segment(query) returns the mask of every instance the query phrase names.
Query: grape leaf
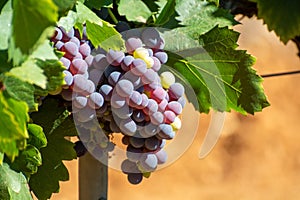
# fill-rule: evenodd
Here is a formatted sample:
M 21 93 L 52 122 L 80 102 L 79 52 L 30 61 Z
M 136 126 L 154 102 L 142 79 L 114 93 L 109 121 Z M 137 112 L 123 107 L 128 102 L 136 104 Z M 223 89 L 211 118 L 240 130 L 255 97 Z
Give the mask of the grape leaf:
M 57 6 L 50 0 L 46 0 L 42 1 L 38 0 L 29 0 L 25 1 L 21 0 L 13 0 L 13 7 L 14 10 L 13 15 L 13 35 L 16 47 L 21 49 L 22 52 L 28 54 L 32 50 L 34 46 L 37 46 L 47 38 L 53 34 L 53 28 L 48 28 L 54 26 L 55 26 L 58 16 L 57 10 Z
M 2 165 L 4 157 L 4 154 L 0 152 L 0 165 Z
M 31 58 L 35 58 L 40 59 L 45 61 L 46 60 L 57 59 L 57 57 L 54 52 L 49 40 L 45 40 L 44 42 L 40 44 L 30 56 Z
M 47 81 L 47 77 L 43 74 L 43 70 L 37 66 L 36 62 L 32 59 L 27 59 L 20 67 L 16 67 L 11 69 L 9 73 L 24 81 L 25 81 L 31 84 L 34 84 L 44 89 L 46 88 Z
M 257 2 L 258 12 L 258 18 L 264 19 L 264 23 L 266 23 L 270 31 L 274 30 L 275 32 L 285 44 L 291 39 L 292 39 L 300 34 L 300 15 L 299 17 L 300 1 L 298 0 L 288 0 L 290 1 L 282 0 L 253 0 Z
M 122 39 L 121 35 L 115 30 L 111 24 L 101 19 L 94 13 L 91 10 L 81 3 L 78 3 L 76 7 L 77 14 L 76 27 L 80 30 L 82 30 L 82 24 L 86 23 L 86 27 L 87 35 L 89 39 L 95 47 L 101 46 L 104 50 L 114 49 L 115 50 L 120 50 L 125 48 L 124 46 L 124 42 Z
M 11 64 L 8 60 L 8 52 L 5 50 L 0 50 L 0 73 L 6 72 L 10 70 L 12 67 L 12 62 Z
M 177 0 L 175 8 L 179 15 L 176 19 L 180 21 L 180 24 L 187 27 L 176 28 L 177 31 L 183 32 L 187 34 L 194 39 L 198 39 L 198 36 L 205 33 L 213 28 L 217 25 L 221 27 L 236 25 L 238 22 L 235 21 L 233 16 L 226 10 L 217 7 L 214 3 L 210 3 L 200 0 L 189 0 L 183 1 Z
M 45 147 L 47 144 L 47 139 L 43 131 L 43 128 L 40 126 L 36 124 L 28 124 L 29 140 L 28 138 L 27 143 L 32 145 L 39 149 Z
M 0 28 L 1 26 L 0 33 L 0 50 L 7 49 L 8 47 L 8 42 L 11 35 L 11 26 L 10 26 L 12 18 L 12 13 L 13 13 L 11 5 L 11 1 L 8 1 L 4 6 L 1 12 L 0 17 Z
M 28 134 L 26 124 L 29 120 L 28 111 L 28 107 L 26 103 L 22 101 L 18 101 L 12 98 L 5 92 L 0 91 L 0 114 L 1 118 L 0 123 L 0 152 L 5 153 L 12 161 L 17 154 L 18 156 L 18 151 L 19 147 L 24 146 L 24 139 L 28 138 Z
M 173 66 L 177 70 L 176 74 L 184 81 L 188 81 L 194 89 L 198 99 L 199 111 L 202 112 L 208 113 L 211 108 L 221 111 L 229 111 L 232 109 L 243 114 L 249 113 L 253 114 L 260 111 L 265 107 L 269 106 L 261 84 L 262 78 L 256 74 L 255 70 L 251 67 L 254 63 L 254 58 L 242 50 L 236 50 L 239 33 L 236 32 L 225 27 L 223 28 L 216 27 L 205 34 L 200 36 L 199 41 L 203 48 L 193 49 L 177 53 L 182 57 L 171 55 L 169 66 Z
M 0 167 L 0 199 L 15 200 L 21 200 L 19 199 L 26 200 L 32 200 L 31 194 L 30 194 L 28 186 L 26 179 L 22 173 L 18 173 L 11 169 L 7 163 L 3 163 Z
M 40 112 L 31 114 L 33 121 L 43 127 L 48 143 L 46 147 L 41 149 L 40 151 L 42 155 L 43 163 L 39 168 L 37 173 L 32 175 L 30 179 L 29 184 L 31 189 L 38 198 L 42 200 L 51 198 L 52 193 L 58 192 L 59 188 L 59 181 L 65 181 L 69 179 L 69 175 L 67 170 L 62 161 L 63 160 L 71 160 L 76 158 L 76 153 L 74 149 L 74 144 L 63 137 L 68 136 L 73 136 L 77 134 L 73 121 L 65 110 L 65 107 L 61 106 L 58 99 L 53 98 L 46 98 L 40 108 Z
M 151 15 L 152 14 L 148 7 L 147 7 L 143 1 L 139 0 L 120 0 L 119 4 L 118 9 L 119 14 L 125 16 L 128 21 L 132 21 L 137 22 L 146 23 L 147 20 Z
M 66 69 L 59 60 L 44 60 L 46 61 L 41 60 L 37 60 L 36 63 L 39 68 L 42 69 L 44 74 L 47 78 L 47 83 L 45 88 L 36 88 L 34 93 L 42 96 L 46 96 L 49 92 L 51 92 L 59 90 L 64 83 L 64 75 L 63 71 Z
M 108 7 L 113 4 L 113 1 L 111 0 L 86 0 L 84 3 L 90 8 L 101 9 L 101 7 Z
M 65 30 L 68 31 L 75 25 L 77 20 L 77 16 L 76 12 L 75 12 L 71 10 L 70 10 L 67 15 L 68 16 L 61 17 L 59 21 L 57 23 L 58 26 L 60 26 L 64 27 Z
M 27 82 L 25 82 L 19 79 L 12 75 L 7 74 L 4 79 L 4 82 L 3 82 L 7 92 L 13 98 L 20 101 L 25 101 L 27 104 L 29 108 L 29 111 L 37 111 L 38 109 L 38 105 L 34 100 L 34 86 L 33 86 Z
M 58 11 L 62 14 L 63 14 L 69 10 L 72 9 L 76 2 L 76 0 L 53 0 L 53 1 L 56 5 L 58 7 Z
M 159 10 L 157 18 L 154 24 L 159 26 L 160 27 L 168 28 L 172 28 L 179 27 L 180 26 L 178 20 L 177 22 L 176 18 L 178 15 L 176 11 L 175 10 L 175 0 L 165 1 L 167 0 L 161 0 L 156 2 L 156 3 L 159 7 Z

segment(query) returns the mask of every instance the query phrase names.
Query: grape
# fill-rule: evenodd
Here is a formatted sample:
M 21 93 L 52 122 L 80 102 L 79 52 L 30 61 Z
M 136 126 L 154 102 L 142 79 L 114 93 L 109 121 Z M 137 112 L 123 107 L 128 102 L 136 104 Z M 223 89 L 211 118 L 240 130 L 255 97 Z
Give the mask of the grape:
M 136 123 L 130 118 L 125 119 L 121 120 L 120 124 L 119 125 L 119 126 L 121 130 L 125 135 L 132 136 L 134 135 L 137 129 Z
M 55 48 L 59 50 L 63 50 L 63 48 L 65 44 L 63 42 L 59 41 L 55 44 Z
M 153 55 L 153 50 L 149 48 L 147 49 L 148 51 L 149 57 L 153 58 L 152 57 Z
M 76 151 L 77 157 L 82 157 L 80 156 L 86 155 L 84 154 L 88 151 L 87 150 L 83 144 L 82 141 L 76 141 L 75 143 L 74 150 Z
M 157 137 L 153 136 L 154 137 L 146 138 L 144 144 L 145 142 L 145 146 L 148 150 L 153 151 L 158 149 L 160 145 L 161 142 Z
M 77 45 L 75 43 L 71 42 L 66 42 L 63 47 L 63 51 L 67 52 L 66 53 L 65 56 L 66 58 L 68 54 L 68 58 L 70 55 L 71 57 L 76 56 L 76 55 L 79 51 L 77 50 L 79 50 Z
M 89 67 L 91 67 L 93 63 L 94 57 L 93 55 L 89 55 L 84 59 L 88 66 Z
M 175 132 L 174 132 L 172 127 L 170 126 L 172 125 L 166 124 L 161 124 L 157 127 L 159 127 L 158 136 L 163 139 L 173 139 L 175 136 Z
M 152 69 L 147 69 L 145 73 L 143 74 L 142 78 L 142 82 L 145 84 L 149 84 L 153 82 L 154 79 L 155 81 L 156 76 L 156 72 Z
M 114 67 L 116 66 L 108 65 L 105 69 L 104 74 L 105 78 L 108 78 L 112 72 L 117 71 L 121 72 L 119 71 L 121 71 L 120 68 Z
M 162 164 L 166 163 L 166 162 L 168 158 L 167 152 L 164 150 L 163 149 L 159 150 L 159 151 L 155 153 L 156 158 L 157 156 L 158 164 Z
M 149 100 L 146 94 L 142 93 L 144 94 L 141 94 L 142 99 L 142 103 L 138 106 L 137 107 L 137 108 L 142 109 L 146 108 L 149 102 Z
M 162 73 L 161 72 L 160 77 L 162 86 L 167 89 L 173 84 L 175 83 L 175 77 L 171 72 L 167 71 L 166 71 Z
M 144 138 L 136 137 L 130 137 L 129 142 L 132 146 L 136 148 L 140 148 L 143 147 L 145 143 L 145 139 Z
M 129 142 L 130 136 L 125 135 L 121 138 L 123 139 L 121 140 L 124 145 L 129 145 Z
M 103 73 L 104 72 L 98 69 L 92 69 L 89 74 L 89 79 L 96 85 L 98 85 L 99 82 L 101 77 L 102 77 Z
M 133 59 L 134 61 L 134 57 L 130 55 L 126 55 L 128 56 L 125 56 L 122 63 L 121 62 L 121 67 L 123 71 L 129 71 L 130 69 L 130 64 L 131 66 Z
M 90 46 L 86 43 L 82 43 L 84 44 L 80 45 L 79 50 L 79 52 L 82 54 L 83 58 L 86 58 L 89 54 L 90 56 L 91 50 Z
M 74 106 L 80 109 L 84 108 L 87 104 L 87 100 L 88 101 L 86 97 L 82 96 L 78 96 L 74 98 L 73 102 L 73 106 Z
M 80 47 L 80 42 L 78 38 L 74 37 L 72 37 L 69 41 L 74 43 L 74 45 L 75 43 L 78 48 Z
M 83 73 L 87 72 L 88 65 L 87 64 L 84 60 L 80 59 L 74 59 L 72 62 L 72 63 L 70 67 L 70 71 L 71 71 L 73 75 L 78 74 L 85 74 Z
M 184 86 L 183 88 L 182 84 L 178 83 L 175 83 L 171 85 L 168 91 L 169 95 L 170 98 L 176 100 L 177 100 L 181 97 L 183 96 L 184 92 Z
M 147 172 L 151 172 L 155 170 L 157 168 L 158 162 L 157 158 L 154 154 L 150 153 L 143 153 L 141 157 L 139 163 L 143 170 L 143 171 Z
M 180 129 L 182 125 L 181 121 L 179 117 L 176 117 L 174 121 L 175 122 L 173 122 L 170 124 L 172 127 L 174 131 L 176 131 Z
M 53 40 L 57 40 L 58 41 L 62 39 L 63 35 L 61 30 L 60 29 L 56 27 L 55 29 L 55 33 L 53 37 Z
M 153 136 L 158 133 L 158 126 L 153 124 L 154 123 L 150 123 L 146 125 L 144 129 L 146 136 L 146 138 Z M 142 137 L 145 137 L 145 135 L 142 135 Z
M 164 112 L 164 114 L 165 122 L 169 124 L 174 122 L 174 121 L 176 117 L 175 113 L 172 111 L 168 110 Z
M 72 58 L 74 59 L 78 59 L 83 60 L 83 57 L 81 53 L 77 53 L 75 57 Z
M 140 110 L 134 110 L 132 115 L 132 119 L 136 122 L 143 122 L 145 118 L 144 113 Z
M 112 112 L 118 116 L 118 117 L 122 119 L 126 119 L 130 117 L 132 115 L 133 111 L 133 109 L 132 108 L 127 106 L 126 104 L 125 106 L 118 108 L 112 108 Z
M 139 184 L 142 180 L 143 178 L 143 174 L 141 173 L 129 173 L 127 179 L 128 177 L 128 181 L 132 184 Z
M 61 57 L 60 60 L 66 68 L 68 70 L 70 66 L 71 62 L 70 60 L 64 57 Z
M 157 52 L 153 55 L 158 58 L 161 63 L 164 64 L 166 63 L 168 59 L 168 55 L 164 52 Z
M 115 108 L 119 108 L 123 107 L 126 103 L 126 101 L 125 97 L 121 97 L 121 96 L 115 93 L 113 94 L 112 94 L 110 102 L 112 107 Z
M 154 66 L 154 61 L 149 55 L 148 57 L 144 57 L 143 59 L 146 64 L 147 68 L 152 68 L 153 64 Z
M 108 107 L 107 103 L 104 103 L 103 106 L 96 110 L 97 117 L 100 116 L 98 117 L 103 117 L 106 112 L 107 112 L 108 108 Z
M 72 90 L 68 89 L 64 89 L 66 90 L 62 90 L 61 94 L 64 100 L 65 99 L 67 101 L 72 101 L 73 99 L 73 97 L 72 92 L 73 94 Z
M 150 93 L 150 97 L 155 100 L 159 103 L 164 99 L 166 95 L 166 91 L 161 87 L 158 87 Z
M 148 102 L 147 107 L 144 109 L 146 114 L 150 114 L 150 115 L 156 112 L 157 112 L 158 108 L 158 105 L 156 101 L 152 99 L 149 99 Z
M 103 84 L 100 88 L 99 91 L 102 95 L 106 101 L 109 101 L 111 98 L 113 90 L 113 87 L 107 84 Z
M 163 99 L 158 105 L 158 111 L 163 112 L 164 112 L 168 104 L 168 101 L 165 99 Z
M 84 76 L 80 74 L 77 74 L 73 76 L 73 91 L 77 92 L 81 92 L 85 89 L 87 81 L 87 80 Z
M 86 83 L 84 90 L 80 92 L 84 95 L 89 95 L 95 91 L 95 87 L 94 83 L 90 80 L 87 80 Z
M 129 30 L 125 32 L 122 33 L 122 36 L 123 34 L 125 39 L 134 38 L 140 38 L 141 33 L 140 29 L 133 29 Z
M 103 97 L 100 93 L 94 92 L 93 93 L 89 95 L 88 104 L 91 108 L 96 109 L 97 109 L 103 106 L 104 102 L 104 98 Z
M 116 71 L 115 71 L 111 73 L 108 78 L 108 81 L 111 86 L 115 86 L 117 82 L 118 82 L 122 75 L 120 72 Z
M 185 106 L 186 102 L 185 97 L 183 96 L 181 97 L 176 101 L 181 104 L 182 108 Z
M 133 85 L 134 87 L 135 88 L 139 86 L 140 86 L 141 80 L 142 79 L 138 76 L 137 76 L 130 71 L 129 71 L 127 72 L 126 72 L 122 78 L 123 79 L 129 80 Z
M 181 114 L 182 112 L 182 107 L 180 103 L 176 101 L 173 101 L 169 102 L 166 108 L 166 110 L 170 110 L 172 111 L 177 115 Z
M 107 66 L 109 65 L 106 59 L 106 56 L 103 54 L 98 54 L 95 56 L 94 57 L 92 66 L 97 69 L 104 71 Z
M 128 25 L 129 24 L 123 21 L 120 21 L 116 24 L 115 29 L 119 32 L 121 32 L 126 31 L 130 29 L 130 26 Z
M 155 57 L 152 57 L 153 61 L 153 64 L 152 69 L 157 72 L 159 71 L 161 67 L 161 63 L 159 59 Z
M 66 83 L 67 87 L 68 86 L 72 85 L 73 81 L 73 76 L 69 71 L 65 70 L 63 72 L 65 75 L 64 79 Z
M 148 50 L 142 47 L 138 48 L 133 52 L 133 57 L 137 59 L 137 58 L 144 59 L 145 57 L 149 57 L 149 54 Z
M 138 38 L 129 38 L 125 43 L 126 48 L 127 52 L 131 53 L 138 48 L 142 47 L 142 41 Z
M 122 172 L 126 174 L 131 173 L 136 173 L 141 172 L 138 169 L 138 168 L 135 162 L 131 161 L 128 159 L 124 160 L 121 164 L 121 168 Z
M 133 91 L 131 95 L 129 97 L 129 104 L 131 107 L 135 107 L 139 106 L 142 102 L 142 97 L 140 93 L 136 91 Z
M 134 88 L 132 82 L 131 82 L 127 80 L 123 79 L 121 80 L 117 83 L 115 89 L 116 87 L 116 91 L 119 95 L 123 97 L 127 97 L 131 95 L 133 91 Z
M 147 70 L 147 67 L 145 62 L 141 59 L 136 59 L 134 60 L 133 61 L 131 67 L 131 72 L 136 75 L 138 76 L 142 76 Z
M 160 112 L 156 112 L 150 115 L 150 119 L 153 124 L 158 125 L 164 122 L 164 114 L 163 114 Z
M 107 54 L 106 57 L 108 63 L 114 66 L 116 66 L 120 65 L 125 56 L 123 52 L 119 51 L 115 51 L 110 49 Z
M 149 28 L 145 28 L 142 33 L 141 36 L 142 39 L 145 45 L 151 48 L 153 48 L 157 46 L 160 40 L 160 36 L 158 31 L 154 28 L 150 27 Z
M 64 35 L 65 36 L 69 39 L 73 37 L 74 37 L 75 30 L 73 29 L 75 28 L 72 28 L 67 32 L 63 27 L 59 27 L 62 31 Z

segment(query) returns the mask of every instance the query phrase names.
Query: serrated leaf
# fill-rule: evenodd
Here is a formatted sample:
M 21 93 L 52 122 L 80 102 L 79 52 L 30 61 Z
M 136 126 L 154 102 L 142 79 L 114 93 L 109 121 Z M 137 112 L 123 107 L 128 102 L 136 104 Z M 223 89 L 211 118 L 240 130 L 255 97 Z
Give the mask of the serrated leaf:
M 49 60 L 53 59 L 53 60 L 57 59 L 57 57 L 54 52 L 49 40 L 44 40 L 44 42 L 39 45 L 33 52 L 30 56 L 32 58 L 36 58 L 42 60 Z
M 269 106 L 261 84 L 262 78 L 256 74 L 255 70 L 251 68 L 254 63 L 255 59 L 242 50 L 236 50 L 237 44 L 236 44 L 239 34 L 236 32 L 225 27 L 221 28 L 215 27 L 215 28 L 203 35 L 198 39 L 203 46 L 202 48 L 187 50 L 179 53 L 182 57 L 171 56 L 170 61 L 171 65 L 177 70 L 177 74 L 185 81 L 189 82 L 197 95 L 199 107 L 199 111 L 207 113 L 212 108 L 219 111 L 227 111 L 234 110 L 243 114 L 249 113 L 253 114 L 260 111 L 265 107 Z
M 274 30 L 275 32 L 285 44 L 291 39 L 295 37 L 300 35 L 300 15 L 299 17 L 300 1 L 298 0 L 287 0 L 289 1 L 283 0 L 254 0 L 257 2 L 258 12 L 258 17 L 264 20 L 264 23 L 267 24 L 268 28 L 270 31 Z
M 25 82 L 19 79 L 12 75 L 7 74 L 4 79 L 4 84 L 9 95 L 13 98 L 20 101 L 25 101 L 27 104 L 29 108 L 29 111 L 37 111 L 38 109 L 38 105 L 34 100 L 34 86 L 27 82 Z
M 19 67 L 12 68 L 9 73 L 24 81 L 25 81 L 31 84 L 34 84 L 44 89 L 46 88 L 47 81 L 47 77 L 43 74 L 43 70 L 37 66 L 36 62 L 34 60 L 30 59 L 28 59 Z
M 43 128 L 40 126 L 36 124 L 28 124 L 29 139 L 28 139 L 27 143 L 32 145 L 39 149 L 44 147 L 47 146 L 47 139 L 43 131 Z
M 41 60 L 37 60 L 36 63 L 39 68 L 43 70 L 43 74 L 47 77 L 47 83 L 45 88 L 44 89 L 40 88 L 36 88 L 35 92 L 37 95 L 46 96 L 49 92 L 58 90 L 63 85 L 64 81 L 64 75 L 63 71 L 66 69 L 59 60 L 44 60 L 46 61 Z
M 11 1 L 8 1 L 4 6 L 2 10 L 1 9 L 0 20 L 0 28 L 1 26 L 0 33 L 0 50 L 7 49 L 8 47 L 8 42 L 11 35 L 11 25 L 13 10 L 12 11 Z
M 13 7 L 14 10 L 13 15 L 13 35 L 16 47 L 21 49 L 22 53 L 28 54 L 32 49 L 33 51 L 34 46 L 38 46 L 42 42 L 49 36 L 53 35 L 53 28 L 49 29 L 51 27 L 55 26 L 58 16 L 57 10 L 57 6 L 50 0 L 46 0 L 42 1 L 38 0 L 29 0 L 25 1 L 21 0 L 13 0 Z
M 124 42 L 120 34 L 115 30 L 111 24 L 101 19 L 94 13 L 88 8 L 81 3 L 78 3 L 76 7 L 77 13 L 77 20 L 76 27 L 80 30 L 82 30 L 82 24 L 86 23 L 86 27 L 87 35 L 89 39 L 95 47 L 99 46 L 105 50 L 113 49 L 116 50 L 120 50 L 124 49 Z
M 64 13 L 71 9 L 72 9 L 76 2 L 76 0 L 53 0 L 53 1 L 56 5 L 58 7 L 58 11 L 63 14 Z
M 21 151 L 18 157 L 17 156 L 13 163 L 11 163 L 10 167 L 16 171 L 18 171 L 23 172 L 25 175 L 30 176 L 30 174 L 33 174 L 37 172 L 38 168 L 38 167 L 42 165 L 42 158 L 40 153 L 38 149 L 32 145 L 27 145 L 26 149 Z
M 187 27 L 177 28 L 178 32 L 179 31 L 187 34 L 194 39 L 198 39 L 198 36 L 205 33 L 213 28 L 217 25 L 221 27 L 236 25 L 238 22 L 235 21 L 233 16 L 226 10 L 217 7 L 215 4 L 206 2 L 201 0 L 184 0 L 186 1 L 177 0 L 175 8 L 179 15 L 176 19 L 180 21 L 180 24 Z
M 0 199 L 6 200 L 21 200 L 19 199 L 26 200 L 32 200 L 31 194 L 30 194 L 28 186 L 26 179 L 22 173 L 18 173 L 11 169 L 7 163 L 3 163 L 3 165 L 0 165 Z
M 75 25 L 77 20 L 77 16 L 76 12 L 75 12 L 71 10 L 69 11 L 67 16 L 61 17 L 57 24 L 59 26 L 65 27 L 63 28 L 67 31 L 68 31 Z
M 164 1 L 158 1 L 157 4 L 159 5 L 160 9 L 159 13 L 158 14 L 157 18 L 154 24 L 156 25 L 163 26 L 172 20 L 175 20 L 176 22 L 175 15 L 176 17 L 175 4 L 175 0 L 171 0 L 167 1 L 163 0 Z
M 12 98 L 6 93 L 0 92 L 0 114 L 1 118 L 0 123 L 0 152 L 5 153 L 12 161 L 18 153 L 19 142 L 28 138 L 28 134 L 26 124 L 29 120 L 28 111 L 28 107 L 26 103 L 22 101 L 18 101 Z
M 119 14 L 125 16 L 128 21 L 132 21 L 137 22 L 146 23 L 147 19 L 151 16 L 152 13 L 142 0 L 120 0 L 119 4 L 118 9 Z
M 73 136 L 77 134 L 74 124 L 73 120 L 69 117 L 65 117 L 65 108 L 59 104 L 58 100 L 53 98 L 46 98 L 40 108 L 40 112 L 36 113 L 32 113 L 31 118 L 32 116 L 33 121 L 43 127 L 48 141 L 48 145 L 44 148 L 41 149 L 41 152 L 43 160 L 43 165 L 39 167 L 39 169 L 37 173 L 31 176 L 29 184 L 35 195 L 41 200 L 45 199 L 49 199 L 53 193 L 58 192 L 59 188 L 59 181 L 64 181 L 68 180 L 69 176 L 68 172 L 62 161 L 65 160 L 71 160 L 76 158 L 76 153 L 74 149 L 74 144 L 63 137 L 68 136 Z

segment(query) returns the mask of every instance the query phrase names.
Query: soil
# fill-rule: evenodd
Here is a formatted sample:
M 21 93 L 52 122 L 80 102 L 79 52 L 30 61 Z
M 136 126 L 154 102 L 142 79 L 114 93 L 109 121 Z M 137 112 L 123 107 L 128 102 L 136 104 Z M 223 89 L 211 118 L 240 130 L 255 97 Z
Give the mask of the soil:
M 152 174 L 150 178 L 144 180 L 140 185 L 130 185 L 127 181 L 126 176 L 120 172 L 112 169 L 109 170 L 109 183 L 108 200 L 115 200 L 151 200 L 165 200 L 169 199 L 176 200 L 196 200 L 200 199 L 207 200 L 232 200 L 236 199 L 243 200 L 280 200 L 284 199 L 295 200 L 300 199 L 300 131 L 299 115 L 300 111 L 300 92 L 299 88 L 300 82 L 300 75 L 291 75 L 278 77 L 266 78 L 263 83 L 264 88 L 271 105 L 262 112 L 254 115 L 243 116 L 234 112 L 227 114 L 224 128 L 220 139 L 211 153 L 203 159 L 198 158 L 199 149 L 210 122 L 210 115 L 201 115 L 199 122 L 198 133 L 193 143 L 180 159 L 170 166 Z M 258 59 L 255 66 L 259 74 L 264 74 L 295 70 L 299 70 L 300 66 L 299 58 L 296 56 L 297 52 L 296 46 L 290 42 L 285 46 L 273 32 L 269 32 L 261 20 L 245 18 L 241 21 L 243 25 L 238 25 L 235 29 L 242 33 L 239 42 L 239 49 L 246 49 Z M 78 200 L 78 170 L 77 161 L 66 162 L 70 172 L 70 181 L 61 183 L 61 190 L 59 194 L 55 194 L 51 199 L 58 200 Z M 183 132 L 189 132 L 194 131 L 187 128 Z

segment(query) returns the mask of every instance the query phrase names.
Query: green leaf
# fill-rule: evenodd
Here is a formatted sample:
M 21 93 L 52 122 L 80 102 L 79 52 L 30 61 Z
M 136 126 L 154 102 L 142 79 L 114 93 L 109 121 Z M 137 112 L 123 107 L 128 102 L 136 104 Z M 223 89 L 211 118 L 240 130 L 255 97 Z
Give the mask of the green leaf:
M 47 139 L 43 131 L 43 128 L 40 126 L 36 124 L 28 124 L 29 139 L 28 139 L 27 143 L 32 145 L 39 149 L 47 146 Z
M 1 153 L 0 151 L 0 167 L 2 165 L 4 157 L 4 153 Z
M 68 13 L 68 15 L 64 17 L 61 17 L 57 24 L 59 26 L 65 27 L 63 28 L 67 31 L 68 31 L 75 25 L 77 20 L 77 16 L 76 12 L 75 12 L 71 10 Z
M 39 95 L 44 96 L 51 92 L 59 90 L 64 83 L 64 75 L 63 71 L 66 69 L 59 60 L 47 60 L 45 61 L 41 60 L 37 60 L 36 63 L 39 68 L 43 70 L 44 74 L 47 78 L 47 82 L 46 87 L 45 89 L 40 88 L 36 88 L 35 93 Z
M 5 50 L 0 50 L 0 73 L 6 72 L 10 70 L 12 67 L 12 62 L 11 64 L 8 60 L 8 52 Z
M 46 61 L 44 60 L 49 60 L 54 59 L 52 60 L 58 59 L 53 50 L 53 48 L 50 44 L 50 42 L 49 40 L 45 40 L 42 44 L 38 46 L 35 50 L 30 56 L 31 58 L 35 58 L 40 59 Z
M 29 174 L 34 174 L 38 171 L 38 167 L 42 165 L 42 158 L 40 153 L 38 149 L 35 147 L 31 145 L 28 145 L 25 150 L 21 151 L 18 157 L 17 156 L 13 163 L 11 163 L 11 168 L 15 170 L 15 171 L 19 171 L 22 172 L 29 177 L 31 175 Z
M 238 22 L 235 21 L 233 16 L 226 10 L 219 8 L 214 4 L 210 3 L 200 0 L 187 0 L 183 1 L 177 0 L 175 9 L 179 15 L 176 19 L 180 21 L 181 26 L 182 25 L 187 27 L 177 28 L 178 31 L 183 32 L 187 34 L 194 39 L 198 39 L 199 35 L 203 34 L 215 27 L 217 25 L 221 27 L 236 25 Z
M 289 1 L 283 0 L 254 0 L 257 2 L 258 12 L 258 18 L 263 19 L 265 24 L 267 24 L 268 28 L 270 31 L 274 30 L 275 32 L 285 44 L 291 39 L 295 37 L 300 35 L 300 15 L 299 17 L 300 1 L 298 0 L 287 0 Z
M 95 47 L 101 46 L 104 50 L 114 49 L 115 50 L 121 50 L 125 48 L 124 46 L 124 42 L 122 39 L 121 35 L 114 29 L 112 25 L 107 22 L 102 20 L 98 16 L 85 6 L 83 4 L 79 3 L 78 3 L 76 7 L 77 12 L 77 28 L 82 29 L 82 24 L 86 23 L 86 27 L 87 35 L 89 39 Z M 78 25 L 79 23 L 80 25 L 79 27 Z
M 37 111 L 38 109 L 38 105 L 34 100 L 34 86 L 33 86 L 27 82 L 25 82 L 16 77 L 12 75 L 7 74 L 4 79 L 4 83 L 6 90 L 11 97 L 17 100 L 26 102 L 29 108 L 29 111 Z
M 7 200 L 32 200 L 31 194 L 30 194 L 28 186 L 26 179 L 22 173 L 18 173 L 11 169 L 7 163 L 3 163 L 3 165 L 0 165 L 0 199 Z
M 43 70 L 37 66 L 36 62 L 32 59 L 27 59 L 20 67 L 16 67 L 11 69 L 9 73 L 24 81 L 25 81 L 31 84 L 34 84 L 44 89 L 46 88 L 47 81 L 47 77 L 43 74 Z
M 174 16 L 175 12 L 175 0 L 170 0 L 168 1 L 160 1 L 159 6 L 160 4 L 160 11 L 156 20 L 154 24 L 156 25 L 160 25 L 160 26 L 167 23 L 167 22 L 171 20 L 171 16 Z
M 65 160 L 71 160 L 76 158 L 76 153 L 74 149 L 74 144 L 63 137 L 68 136 L 73 136 L 77 133 L 72 119 L 69 115 L 66 116 L 65 108 L 60 105 L 59 100 L 52 98 L 46 98 L 40 108 L 40 112 L 36 113 L 32 113 L 31 118 L 32 116 L 33 121 L 43 127 L 48 141 L 48 145 L 40 150 L 42 155 L 43 163 L 39 168 L 38 172 L 31 176 L 29 184 L 35 195 L 41 200 L 50 198 L 52 194 L 59 191 L 59 181 L 65 181 L 69 179 L 69 175 L 67 170 L 62 161 Z
M 73 8 L 76 2 L 76 0 L 53 0 L 53 1 L 56 5 L 58 7 L 58 11 L 63 14 L 64 13 Z
M 0 92 L 0 114 L 1 118 L 0 123 L 0 152 L 5 153 L 12 161 L 17 154 L 18 156 L 18 150 L 20 145 L 19 141 L 23 141 L 28 138 L 28 134 L 26 124 L 29 120 L 28 111 L 28 107 L 26 103 L 22 101 L 18 101 L 10 97 L 7 93 Z
M 108 7 L 113 4 L 113 1 L 111 0 L 86 0 L 85 3 L 85 5 L 89 7 L 90 8 L 101 9 L 101 7 Z
M 48 37 L 53 34 L 53 26 L 55 26 L 58 17 L 57 10 L 57 6 L 50 0 L 46 0 L 42 1 L 38 0 L 27 0 L 26 2 L 22 0 L 13 0 L 13 7 L 14 10 L 13 15 L 13 35 L 15 42 L 16 47 L 21 49 L 22 52 L 27 54 L 42 42 Z
M 227 111 L 234 110 L 243 114 L 249 113 L 253 114 L 260 111 L 265 107 L 269 106 L 261 84 L 262 78 L 256 74 L 255 70 L 251 68 L 255 59 L 242 50 L 236 50 L 239 33 L 236 32 L 225 27 L 221 28 L 215 27 L 215 28 L 203 35 L 199 39 L 200 45 L 203 45 L 203 48 L 188 50 L 179 53 L 182 57 L 171 55 L 169 66 L 174 66 L 175 72 L 183 81 L 188 81 L 194 89 L 198 99 L 199 111 L 202 112 L 208 113 L 211 108 L 221 111 Z
M 142 0 L 120 0 L 118 8 L 118 11 L 120 15 L 124 15 L 128 21 L 132 21 L 137 22 L 146 23 L 147 19 L 152 15 L 151 11 L 149 9 Z
M 0 15 L 0 28 L 1 26 L 0 33 L 0 50 L 7 49 L 8 47 L 8 43 L 9 39 L 11 36 L 11 29 L 12 13 L 13 13 L 11 5 L 11 1 L 8 1 L 3 8 Z

